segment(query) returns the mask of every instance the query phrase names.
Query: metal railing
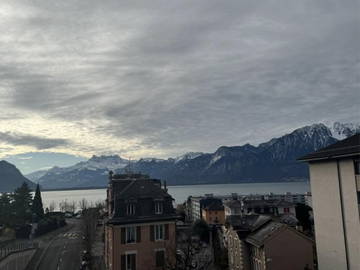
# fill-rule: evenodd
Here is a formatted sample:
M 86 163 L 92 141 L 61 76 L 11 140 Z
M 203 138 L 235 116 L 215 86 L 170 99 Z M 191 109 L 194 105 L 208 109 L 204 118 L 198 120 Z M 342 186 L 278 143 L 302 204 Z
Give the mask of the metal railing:
M 30 249 L 34 249 L 38 248 L 38 243 L 31 241 L 20 241 L 22 242 L 18 242 L 8 243 L 4 245 L 0 245 L 0 261 L 7 257 L 9 255 L 13 253 L 21 252 Z

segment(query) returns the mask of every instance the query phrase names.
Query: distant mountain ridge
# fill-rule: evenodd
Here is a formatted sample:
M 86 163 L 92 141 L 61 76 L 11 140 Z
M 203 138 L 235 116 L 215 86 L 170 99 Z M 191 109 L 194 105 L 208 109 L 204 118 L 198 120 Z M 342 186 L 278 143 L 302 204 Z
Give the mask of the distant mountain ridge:
M 317 150 L 336 142 L 340 139 L 350 136 L 360 131 L 360 125 L 335 123 L 331 128 L 321 124 L 316 124 L 297 129 L 290 133 L 278 138 L 274 138 L 257 146 L 247 144 L 240 146 L 221 146 L 213 153 L 205 153 L 191 152 L 176 158 L 163 159 L 151 158 L 144 158 L 130 162 L 118 156 L 94 156 L 87 161 L 78 163 L 73 166 L 65 168 L 54 167 L 48 171 L 37 180 L 44 188 L 61 188 L 95 186 L 106 186 L 109 171 L 123 172 L 127 170 L 149 174 L 153 177 L 167 180 L 170 185 L 191 184 L 256 182 L 273 181 L 296 181 L 309 179 L 307 165 L 296 161 L 298 157 Z
M 12 164 L 6 161 L 2 160 L 1 162 L 0 160 L 0 192 L 11 192 L 22 185 L 25 181 L 28 184 L 31 189 L 35 188 L 35 184 L 24 177 L 18 169 Z

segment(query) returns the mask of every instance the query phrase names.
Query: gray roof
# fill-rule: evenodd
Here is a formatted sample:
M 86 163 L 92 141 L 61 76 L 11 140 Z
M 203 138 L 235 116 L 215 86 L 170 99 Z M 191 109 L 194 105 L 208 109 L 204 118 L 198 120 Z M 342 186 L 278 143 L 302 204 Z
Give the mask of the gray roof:
M 161 182 L 160 180 L 152 179 L 130 179 L 132 180 L 128 180 L 127 185 L 123 187 L 121 191 L 116 194 L 117 197 L 120 197 L 125 200 L 129 199 L 148 198 L 159 198 L 159 199 L 167 197 L 167 198 L 171 197 L 167 192 L 165 189 L 161 188 Z
M 253 231 L 265 224 L 271 221 L 271 217 L 263 215 L 249 214 L 251 215 L 245 215 L 241 216 L 237 215 L 231 215 L 226 218 L 226 224 L 232 225 L 231 226 L 235 229 L 233 230 L 242 231 Z
M 298 159 L 298 160 L 303 161 L 312 161 L 330 159 L 334 159 L 343 157 L 347 157 L 356 156 L 360 155 L 360 134 L 355 134 L 355 135 L 326 147 L 319 150 L 310 154 L 304 156 Z
M 248 200 L 244 201 L 244 206 L 247 207 L 255 208 L 258 207 L 293 207 L 294 205 L 294 203 L 283 200 Z
M 286 227 L 286 225 L 277 222 L 271 221 L 259 229 L 252 233 L 247 237 L 245 241 L 258 247 L 262 246 L 267 239 L 271 236 L 278 232 L 280 230 Z
M 229 207 L 230 208 L 237 207 L 241 207 L 241 201 L 237 200 L 233 200 L 225 202 L 225 206 Z
M 221 201 L 214 201 L 204 208 L 206 210 L 215 211 L 219 211 L 224 210 L 224 207 Z

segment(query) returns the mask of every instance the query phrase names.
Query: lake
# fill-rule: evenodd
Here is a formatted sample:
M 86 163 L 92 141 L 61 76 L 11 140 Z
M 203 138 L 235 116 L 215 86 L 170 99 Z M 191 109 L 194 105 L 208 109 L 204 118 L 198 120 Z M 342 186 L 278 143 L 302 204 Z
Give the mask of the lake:
M 177 204 L 184 202 L 188 196 L 198 196 L 206 194 L 223 195 L 230 195 L 231 193 L 246 194 L 262 194 L 271 193 L 282 194 L 287 192 L 296 193 L 305 193 L 310 191 L 310 184 L 307 182 L 289 182 L 285 183 L 253 183 L 231 184 L 198 185 L 168 186 L 168 190 Z M 52 201 L 55 206 L 55 209 L 58 209 L 60 201 L 61 202 L 67 201 L 69 203 L 75 202 L 78 207 L 81 199 L 85 199 L 90 203 L 94 203 L 106 200 L 106 189 L 90 189 L 86 190 L 74 190 L 52 191 L 42 191 L 42 197 L 43 203 L 45 208 L 49 206 Z

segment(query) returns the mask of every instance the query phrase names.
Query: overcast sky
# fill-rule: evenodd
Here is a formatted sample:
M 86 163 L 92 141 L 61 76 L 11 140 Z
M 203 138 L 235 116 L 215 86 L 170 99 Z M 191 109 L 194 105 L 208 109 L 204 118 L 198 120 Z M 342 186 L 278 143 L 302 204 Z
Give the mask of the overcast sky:
M 359 83 L 360 65 L 359 1 L 306 0 L 244 1 L 239 0 L 215 1 L 102 1 L 96 0 L 32 1 L 0 0 L 0 157 L 28 152 L 44 151 L 68 153 L 87 157 L 93 154 L 106 154 L 115 153 L 125 157 L 169 157 L 192 151 L 212 152 L 221 145 L 257 144 L 301 126 L 321 122 L 341 121 L 345 122 L 358 121 L 360 97 Z

